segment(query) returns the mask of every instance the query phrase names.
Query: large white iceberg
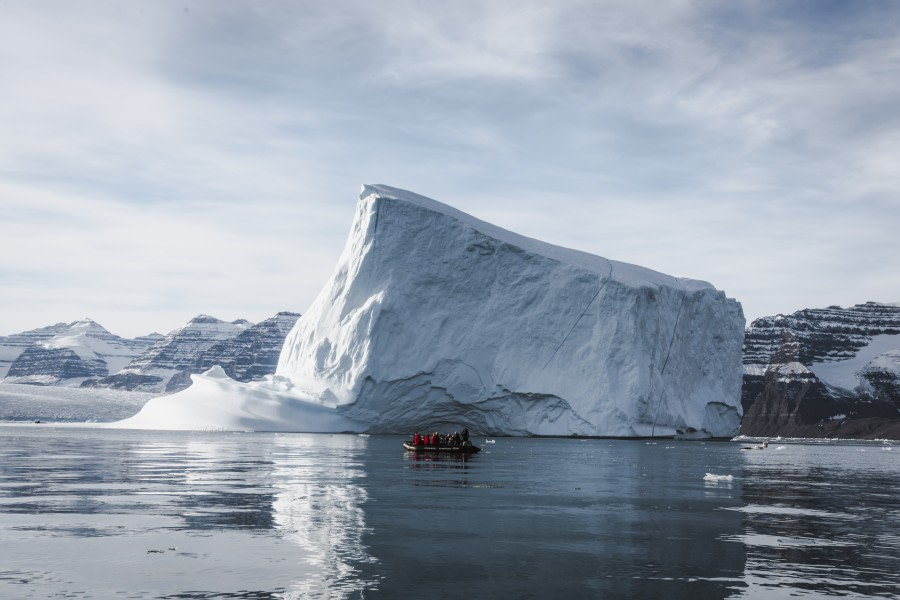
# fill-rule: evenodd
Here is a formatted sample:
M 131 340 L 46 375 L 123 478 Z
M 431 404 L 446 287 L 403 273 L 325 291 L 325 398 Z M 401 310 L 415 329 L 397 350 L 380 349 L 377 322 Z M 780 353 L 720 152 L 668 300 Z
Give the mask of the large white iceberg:
M 262 383 L 239 384 L 193 376 L 202 383 L 167 399 L 168 409 L 153 408 L 154 400 L 128 424 L 150 426 L 142 414 L 150 409 L 157 427 L 167 414 L 191 427 L 393 432 L 467 427 L 477 432 L 518 435 L 650 436 L 675 434 L 678 430 L 715 437 L 735 435 L 740 422 L 741 354 L 744 320 L 740 304 L 706 282 L 672 277 L 647 269 L 540 242 L 497 227 L 430 199 L 384 185 L 364 185 L 349 238 L 333 276 L 287 337 L 275 376 Z M 172 408 L 175 404 L 196 403 L 211 385 L 218 391 L 220 406 L 239 404 L 242 416 L 232 423 L 222 414 L 204 421 L 204 411 Z M 255 398 L 268 398 L 265 418 L 249 417 Z M 281 397 L 291 408 L 279 415 L 272 398 Z M 308 405 L 309 411 L 297 410 L 298 403 Z

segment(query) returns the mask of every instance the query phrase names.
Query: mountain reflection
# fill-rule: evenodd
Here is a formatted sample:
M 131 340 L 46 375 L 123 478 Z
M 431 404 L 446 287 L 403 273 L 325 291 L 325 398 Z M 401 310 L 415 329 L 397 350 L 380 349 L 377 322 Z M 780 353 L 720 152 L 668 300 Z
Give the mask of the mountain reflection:
M 900 587 L 897 565 L 900 558 L 900 540 L 897 536 L 895 516 L 900 508 L 900 479 L 894 458 L 876 445 L 787 445 L 769 447 L 767 452 L 745 452 L 744 506 L 740 509 L 745 515 L 744 534 L 738 538 L 747 546 L 747 566 L 745 578 L 750 596 L 772 594 L 778 589 L 833 595 L 893 596 Z
M 272 510 L 275 494 L 265 486 L 265 474 L 272 470 L 273 462 L 265 457 L 265 445 L 239 444 L 228 436 L 223 439 L 208 437 L 200 439 L 189 439 L 180 443 L 148 443 L 131 449 L 134 456 L 133 472 L 137 480 L 152 485 L 136 493 L 156 497 L 159 507 L 166 507 L 183 519 L 182 528 L 189 530 L 232 529 L 271 529 L 274 523 Z

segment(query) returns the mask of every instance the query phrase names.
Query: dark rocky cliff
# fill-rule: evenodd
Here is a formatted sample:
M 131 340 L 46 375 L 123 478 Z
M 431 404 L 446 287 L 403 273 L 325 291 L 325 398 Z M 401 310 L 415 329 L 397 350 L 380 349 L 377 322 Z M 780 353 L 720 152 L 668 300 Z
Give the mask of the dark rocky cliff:
M 44 384 L 55 383 L 61 380 L 88 377 L 105 376 L 108 371 L 107 363 L 97 358 L 84 359 L 71 349 L 67 348 L 57 348 L 35 345 L 27 348 L 17 357 L 10 367 L 8 374 L 9 380 L 21 383 Z
M 137 356 L 121 369 L 107 377 L 84 381 L 82 387 L 103 387 L 150 392 L 171 392 L 180 390 L 190 385 L 190 379 L 184 377 L 192 372 L 197 357 L 217 343 L 233 338 L 253 325 L 244 319 L 228 322 L 206 315 L 199 315 L 191 320 L 183 327 L 169 333 Z
M 280 312 L 273 317 L 265 320 L 253 326 L 231 339 L 217 343 L 201 354 L 196 360 L 192 372 L 204 372 L 215 365 L 220 365 L 231 378 L 244 382 L 261 379 L 266 375 L 274 373 L 286 337 L 300 316 L 300 313 Z
M 39 344 L 65 332 L 72 324 L 60 323 L 7 336 L 0 336 L 0 378 L 5 377 L 14 361 L 29 347 Z
M 120 338 L 90 319 L 83 319 L 67 324 L 63 323 L 6 337 L 0 339 L 0 352 L 9 362 L 5 370 L 5 382 L 40 385 L 77 384 L 81 378 L 104 376 L 121 368 L 155 341 L 155 336 L 132 339 Z
M 103 378 L 84 381 L 83 387 L 104 387 L 151 392 L 173 393 L 191 386 L 190 374 L 203 372 L 215 365 L 220 365 L 230 377 L 240 381 L 256 380 L 274 372 L 286 336 L 300 315 L 296 313 L 282 312 L 255 325 L 245 320 L 227 322 L 205 315 L 196 316 L 184 327 L 168 334 L 118 372 Z
M 767 317 L 755 320 L 745 332 L 742 401 L 744 413 L 739 434 L 750 436 L 875 438 L 900 438 L 900 306 L 869 302 L 846 309 L 834 306 L 828 308 L 803 310 L 787 316 Z

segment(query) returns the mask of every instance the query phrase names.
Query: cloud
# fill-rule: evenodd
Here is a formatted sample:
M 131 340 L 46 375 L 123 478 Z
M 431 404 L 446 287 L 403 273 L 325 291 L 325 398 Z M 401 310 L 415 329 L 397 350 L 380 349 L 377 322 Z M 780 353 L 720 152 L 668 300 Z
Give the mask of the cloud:
M 0 332 L 8 333 L 86 314 L 131 335 L 180 325 L 199 311 L 259 320 L 281 309 L 304 310 L 332 269 L 352 218 L 354 196 L 361 182 L 381 182 L 415 190 L 527 235 L 680 275 L 707 279 L 742 301 L 749 316 L 872 299 L 898 300 L 892 274 L 898 271 L 898 187 L 900 43 L 894 34 L 900 11 L 891 3 L 852 7 L 818 3 L 460 2 L 444 5 L 399 0 L 375 3 L 350 0 L 332 3 L 196 1 L 178 3 L 52 2 L 7 3 L 0 6 L 0 64 L 5 76 L 0 102 L 0 203 L 0 252 L 17 258 L 0 279 Z

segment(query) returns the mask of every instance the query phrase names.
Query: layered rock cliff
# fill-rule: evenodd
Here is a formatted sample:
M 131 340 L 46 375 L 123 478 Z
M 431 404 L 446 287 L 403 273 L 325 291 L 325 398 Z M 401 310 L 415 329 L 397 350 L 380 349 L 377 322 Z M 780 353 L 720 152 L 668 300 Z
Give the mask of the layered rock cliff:
M 0 339 L 0 345 L 8 357 L 15 354 L 9 365 L 4 382 L 9 383 L 21 383 L 43 385 L 75 385 L 90 377 L 102 377 L 119 370 L 155 342 L 154 336 L 134 339 L 122 338 L 111 333 L 89 318 L 67 324 L 60 324 Z
M 753 436 L 879 438 L 900 438 L 900 306 L 869 302 L 845 309 L 837 306 L 799 311 L 791 315 L 781 315 L 756 319 L 745 332 L 742 402 L 745 413 L 740 430 L 740 434 Z
M 110 376 L 83 382 L 83 387 L 104 387 L 146 392 L 173 392 L 188 387 L 190 383 L 190 375 L 195 369 L 195 363 L 201 355 L 216 344 L 235 337 L 253 325 L 244 319 L 228 322 L 206 315 L 196 316 L 184 326 L 167 334 Z
M 171 332 L 119 371 L 110 376 L 84 382 L 83 387 L 106 387 L 147 392 L 173 393 L 191 386 L 191 375 L 204 372 L 214 366 L 221 366 L 227 376 L 238 381 L 255 381 L 273 373 L 286 336 L 299 317 L 299 313 L 281 312 L 255 325 L 243 319 L 231 322 L 226 322 L 207 315 L 196 316 L 184 327 Z
M 0 336 L 0 378 L 6 377 L 12 364 L 26 349 L 49 339 L 66 331 L 71 324 L 60 323 L 7 336 Z
M 293 312 L 279 312 L 275 316 L 255 324 L 232 338 L 216 343 L 199 355 L 193 363 L 192 373 L 201 373 L 218 364 L 230 378 L 243 382 L 259 380 L 274 372 L 286 337 L 301 315 Z

